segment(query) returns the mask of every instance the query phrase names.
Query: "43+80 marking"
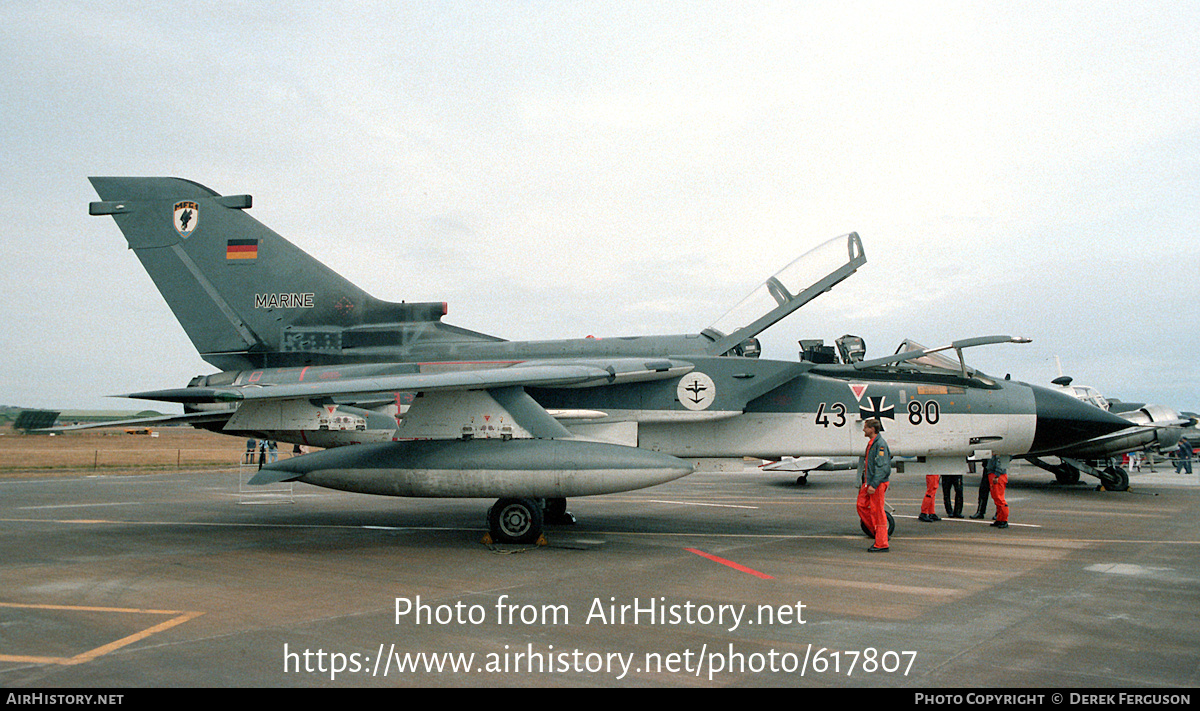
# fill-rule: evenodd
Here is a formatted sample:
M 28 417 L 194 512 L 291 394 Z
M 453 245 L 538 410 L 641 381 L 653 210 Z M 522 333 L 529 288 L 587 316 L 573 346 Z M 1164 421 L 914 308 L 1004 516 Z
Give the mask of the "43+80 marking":
M 911 425 L 918 426 L 923 424 L 930 425 L 937 425 L 940 421 L 940 404 L 935 400 L 922 401 L 912 400 L 907 404 L 908 420 Z M 815 424 L 827 428 L 831 426 L 840 428 L 846 426 L 849 421 L 847 415 L 849 409 L 845 403 L 837 402 L 830 404 L 821 402 L 815 416 Z M 860 416 L 867 416 L 860 410 Z

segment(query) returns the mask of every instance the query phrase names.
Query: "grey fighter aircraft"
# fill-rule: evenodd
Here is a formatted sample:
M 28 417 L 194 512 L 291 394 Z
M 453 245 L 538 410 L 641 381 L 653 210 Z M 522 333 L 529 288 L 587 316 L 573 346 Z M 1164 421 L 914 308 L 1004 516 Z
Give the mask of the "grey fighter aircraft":
M 135 393 L 128 397 L 183 403 L 198 425 L 242 437 L 249 433 L 289 442 L 309 442 L 322 431 L 319 418 L 349 407 L 363 414 L 356 443 L 268 464 L 251 483 L 295 480 L 346 491 L 401 496 L 498 498 L 488 517 L 491 534 L 500 541 L 536 540 L 544 522 L 570 522 L 566 498 L 647 487 L 692 473 L 697 458 L 856 456 L 863 450 L 862 418 L 881 418 L 894 455 L 918 457 L 908 472 L 960 471 L 963 458 L 985 452 L 1014 455 L 1053 450 L 1128 426 L 1126 421 L 1053 390 L 986 376 L 961 361 L 963 347 L 1018 340 L 1004 337 L 969 339 L 933 350 L 913 345 L 888 358 L 865 361 L 855 352 L 839 361 L 823 351 L 792 363 L 759 358 L 758 334 L 851 275 L 866 262 L 860 237 L 853 233 L 824 242 L 769 279 L 718 322 L 699 333 L 618 338 L 515 342 L 445 324 L 444 303 L 394 303 L 375 299 L 248 215 L 249 195 L 225 196 L 180 178 L 91 178 L 101 201 L 90 204 L 92 215 L 111 215 L 204 359 L 222 370 L 178 388 Z M 959 361 L 941 356 L 952 349 Z

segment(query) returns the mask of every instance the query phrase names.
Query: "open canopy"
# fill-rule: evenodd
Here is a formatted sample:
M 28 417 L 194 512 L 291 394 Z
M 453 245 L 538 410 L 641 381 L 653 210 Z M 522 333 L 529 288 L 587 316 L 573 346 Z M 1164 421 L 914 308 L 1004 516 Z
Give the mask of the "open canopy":
M 702 333 L 713 339 L 714 343 L 707 349 L 710 354 L 721 355 L 741 345 L 854 273 L 866 260 L 858 233 L 850 233 L 829 240 L 801 256 L 764 282 L 747 297 Z

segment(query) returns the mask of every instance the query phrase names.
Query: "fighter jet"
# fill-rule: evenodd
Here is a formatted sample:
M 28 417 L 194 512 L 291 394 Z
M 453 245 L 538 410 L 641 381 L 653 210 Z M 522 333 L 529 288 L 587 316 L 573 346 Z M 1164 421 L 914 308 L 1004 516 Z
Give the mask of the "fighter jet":
M 91 178 L 101 201 L 90 203 L 91 215 L 111 215 L 203 358 L 222 371 L 195 379 L 186 387 L 133 393 L 127 397 L 182 403 L 201 425 L 241 437 L 251 433 L 288 442 L 306 442 L 320 432 L 320 417 L 350 406 L 368 413 L 356 435 L 363 442 L 269 463 L 251 483 L 293 480 L 340 490 L 398 496 L 498 498 L 487 515 L 490 533 L 497 542 L 536 541 L 545 522 L 570 522 L 566 498 L 644 488 L 690 474 L 700 458 L 858 456 L 863 448 L 862 419 L 881 418 L 894 455 L 919 458 L 906 469 L 920 473 L 959 472 L 965 457 L 988 453 L 1015 455 L 1054 450 L 1126 427 L 1128 422 L 1054 390 L 986 376 L 961 362 L 962 348 L 1024 339 L 985 336 L 931 349 L 912 344 L 893 356 L 867 361 L 857 354 L 839 361 L 822 350 L 796 362 L 761 359 L 758 334 L 856 272 L 866 261 L 860 237 L 854 232 L 822 243 L 771 277 L 714 325 L 692 334 L 516 342 L 448 325 L 446 303 L 390 303 L 369 295 L 245 213 L 253 205 L 249 195 L 225 196 L 181 178 Z M 391 402 L 386 419 L 374 407 Z M 957 362 L 940 353 L 957 352 Z
M 1131 452 L 1144 451 L 1166 452 L 1177 446 L 1187 428 L 1196 425 L 1195 419 L 1165 406 L 1153 404 L 1124 402 L 1107 398 L 1091 386 L 1073 385 L 1072 377 L 1061 375 L 1061 362 L 1059 366 L 1060 375 L 1051 382 L 1064 393 L 1099 409 L 1118 415 L 1128 422 L 1125 428 L 1037 456 L 1026 456 L 1028 461 L 1054 474 L 1059 482 L 1065 484 L 1077 484 L 1082 474 L 1097 477 L 1105 488 L 1112 491 L 1123 491 L 1129 488 L 1129 473 L 1117 460 L 1120 455 Z M 1057 464 L 1044 458 L 1051 455 L 1058 458 Z

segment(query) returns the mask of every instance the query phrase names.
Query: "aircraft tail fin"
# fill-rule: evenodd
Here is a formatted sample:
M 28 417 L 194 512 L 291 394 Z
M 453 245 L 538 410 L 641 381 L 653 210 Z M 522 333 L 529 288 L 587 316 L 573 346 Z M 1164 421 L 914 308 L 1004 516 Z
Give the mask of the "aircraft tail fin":
M 390 303 L 373 297 L 244 212 L 253 203 L 249 195 L 222 196 L 198 183 L 176 178 L 96 177 L 89 178 L 102 201 L 89 204 L 90 215 L 111 215 L 200 354 L 211 363 L 225 370 L 343 362 L 365 334 L 378 340 L 379 326 L 389 325 L 396 345 L 411 333 L 428 332 L 430 324 L 472 336 L 491 338 L 439 323 L 447 308 L 444 303 Z

